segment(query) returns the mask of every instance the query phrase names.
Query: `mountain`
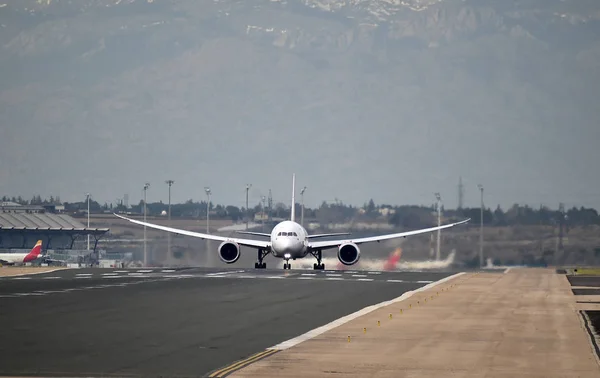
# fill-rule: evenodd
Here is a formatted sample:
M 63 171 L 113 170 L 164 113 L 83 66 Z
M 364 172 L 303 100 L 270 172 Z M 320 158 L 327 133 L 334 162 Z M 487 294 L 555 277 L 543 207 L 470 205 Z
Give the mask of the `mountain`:
M 256 202 L 272 187 L 277 200 L 288 202 L 288 178 L 293 171 L 309 182 L 317 199 L 338 197 L 357 205 L 371 197 L 390 203 L 430 203 L 432 190 L 454 193 L 459 174 L 474 188 L 477 181 L 491 186 L 492 204 L 533 203 L 600 205 L 600 199 L 592 189 L 600 180 L 591 175 L 600 156 L 596 144 L 600 137 L 598 101 L 600 72 L 600 5 L 597 1 L 521 0 L 289 0 L 285 1 L 109 0 L 0 0 L 0 147 L 0 193 L 38 195 L 40 181 L 47 193 L 77 200 L 92 187 L 97 198 L 110 202 L 123 193 L 134 193 L 137 202 L 144 181 L 160 183 L 169 177 L 176 177 L 179 199 L 202 196 L 202 187 L 211 184 L 224 202 L 245 205 L 243 187 L 247 180 L 256 180 L 251 199 Z

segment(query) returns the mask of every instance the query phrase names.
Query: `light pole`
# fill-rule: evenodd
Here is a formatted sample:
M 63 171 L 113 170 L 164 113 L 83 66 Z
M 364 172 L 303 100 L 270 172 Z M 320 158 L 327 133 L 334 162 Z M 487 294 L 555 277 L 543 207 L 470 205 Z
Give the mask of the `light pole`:
M 87 226 L 88 230 L 87 230 L 89 233 L 90 221 L 90 193 L 86 193 L 87 201 Z M 87 249 L 89 252 L 90 248 L 90 236 L 88 232 L 87 239 Z
M 144 207 L 143 212 L 144 218 L 144 222 L 146 222 L 146 218 L 147 208 L 146 204 L 147 200 L 146 201 L 147 195 L 147 190 L 150 186 L 150 184 L 146 182 L 143 188 L 144 194 Z M 146 227 L 144 224 L 144 265 L 146 268 L 147 264 L 147 252 L 146 231 Z
M 484 205 L 483 200 L 483 193 L 484 189 L 482 185 L 478 183 L 478 188 L 480 191 L 481 195 L 481 199 L 480 220 L 480 249 L 479 254 L 480 268 L 484 267 L 483 266 L 483 209 Z
M 441 223 L 441 197 L 440 193 L 435 193 L 435 194 L 437 201 L 437 219 L 438 227 L 440 227 Z M 436 260 L 440 260 L 440 239 L 441 231 L 439 228 L 437 231 L 437 237 L 436 256 Z
M 248 210 L 248 196 L 249 190 L 252 186 L 252 184 L 247 184 L 246 187 L 246 230 L 248 230 L 249 208 Z
M 305 185 L 301 190 L 300 192 L 301 196 L 301 223 L 300 221 L 301 226 L 303 226 L 304 218 L 304 193 L 307 188 Z
M 262 232 L 264 232 L 264 228 L 265 214 L 265 206 L 266 198 L 265 196 L 261 196 L 262 204 Z
M 169 228 L 171 225 L 171 187 L 173 183 L 174 185 L 174 180 L 166 180 L 165 182 L 168 186 L 169 190 L 168 191 L 168 222 Z M 171 256 L 171 233 L 169 232 L 167 233 L 168 239 L 168 256 Z
M 208 200 L 207 203 L 207 222 L 206 231 L 208 235 L 209 233 L 209 221 L 210 203 L 211 190 L 209 187 L 205 187 L 205 191 L 207 195 Z

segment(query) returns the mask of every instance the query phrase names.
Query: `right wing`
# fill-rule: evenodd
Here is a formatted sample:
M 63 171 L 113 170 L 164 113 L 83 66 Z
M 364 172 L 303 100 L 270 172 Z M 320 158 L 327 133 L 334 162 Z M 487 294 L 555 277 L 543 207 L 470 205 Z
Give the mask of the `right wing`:
M 247 234 L 252 235 L 264 237 L 270 237 L 271 235 L 267 233 L 254 232 L 248 231 L 237 231 L 237 233 L 243 234 Z
M 328 234 L 320 234 L 308 235 L 307 237 L 308 239 L 325 237 L 336 236 L 349 235 L 352 233 L 330 233 Z
M 338 240 L 315 242 L 309 243 L 309 247 L 314 250 L 318 249 L 323 250 L 332 248 L 336 248 L 343 244 L 353 242 L 351 243 L 360 244 L 370 242 L 380 242 L 380 241 L 410 236 L 440 230 L 456 226 L 470 221 L 470 218 L 456 223 L 448 224 L 442 226 L 405 232 L 368 237 L 358 238 L 354 239 Z
M 266 248 L 270 246 L 270 242 L 266 241 L 253 240 L 249 239 L 232 238 L 214 235 L 195 232 L 168 227 L 154 224 L 131 219 L 122 216 L 114 213 L 112 214 L 116 216 L 133 223 L 173 233 L 205 239 L 219 241 L 227 241 L 237 243 L 244 246 L 255 248 Z

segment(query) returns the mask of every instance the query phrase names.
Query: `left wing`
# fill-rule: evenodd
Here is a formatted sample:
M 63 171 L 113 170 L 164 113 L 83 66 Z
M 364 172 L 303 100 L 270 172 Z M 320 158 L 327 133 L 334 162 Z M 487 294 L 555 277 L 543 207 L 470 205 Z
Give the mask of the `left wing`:
M 240 244 L 241 245 L 254 248 L 266 248 L 270 246 L 270 241 L 265 241 L 254 240 L 248 239 L 232 238 L 214 235 L 195 232 L 168 227 L 154 224 L 131 219 L 122 216 L 114 213 L 112 214 L 116 216 L 133 223 L 173 233 L 205 239 L 219 241 L 228 241 Z
M 359 244 L 392 239 L 410 236 L 439 230 L 456 226 L 470 221 L 470 218 L 459 222 L 442 226 L 416 230 L 406 232 L 391 234 L 360 238 L 354 239 L 338 240 L 315 242 L 309 243 L 309 247 L 314 250 L 315 249 L 323 250 L 332 248 L 336 248 L 345 243 L 352 243 Z

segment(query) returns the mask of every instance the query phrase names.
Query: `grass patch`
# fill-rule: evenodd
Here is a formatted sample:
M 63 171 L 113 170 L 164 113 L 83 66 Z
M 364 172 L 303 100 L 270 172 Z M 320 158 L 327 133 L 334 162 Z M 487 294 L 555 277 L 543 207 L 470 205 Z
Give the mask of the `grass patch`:
M 592 275 L 596 276 L 600 275 L 600 267 L 598 268 L 577 268 L 573 269 L 573 274 L 578 275 Z

